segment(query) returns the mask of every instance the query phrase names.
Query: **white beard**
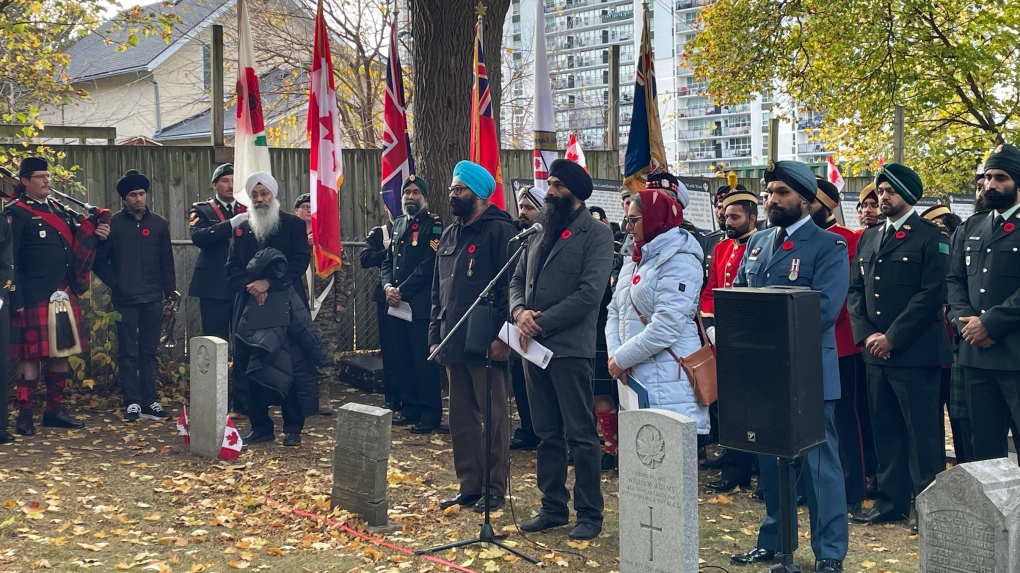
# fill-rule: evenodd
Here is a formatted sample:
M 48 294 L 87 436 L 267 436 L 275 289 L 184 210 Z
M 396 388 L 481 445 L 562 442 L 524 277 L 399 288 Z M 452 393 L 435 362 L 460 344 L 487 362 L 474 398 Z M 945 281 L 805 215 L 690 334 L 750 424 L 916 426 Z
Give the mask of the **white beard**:
M 261 210 L 253 207 L 249 212 L 249 225 L 255 236 L 260 246 L 264 246 L 267 241 L 278 232 L 280 224 L 280 203 L 274 198 L 266 210 Z

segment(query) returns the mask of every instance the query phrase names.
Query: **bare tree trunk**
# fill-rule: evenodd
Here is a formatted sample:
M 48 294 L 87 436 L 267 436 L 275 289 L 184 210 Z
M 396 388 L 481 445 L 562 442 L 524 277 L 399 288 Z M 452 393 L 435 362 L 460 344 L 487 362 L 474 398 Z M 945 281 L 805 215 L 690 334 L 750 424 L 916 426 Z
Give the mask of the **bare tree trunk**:
M 451 180 L 454 166 L 458 161 L 468 158 L 471 118 L 471 87 L 476 14 L 474 0 L 418 0 L 412 3 L 412 47 L 414 98 L 413 123 L 413 150 L 418 175 L 430 185 L 429 202 L 431 211 L 439 213 L 447 225 L 453 221 L 446 190 Z M 485 55 L 496 123 L 498 131 L 501 93 L 501 44 L 504 20 L 511 0 L 485 0 Z

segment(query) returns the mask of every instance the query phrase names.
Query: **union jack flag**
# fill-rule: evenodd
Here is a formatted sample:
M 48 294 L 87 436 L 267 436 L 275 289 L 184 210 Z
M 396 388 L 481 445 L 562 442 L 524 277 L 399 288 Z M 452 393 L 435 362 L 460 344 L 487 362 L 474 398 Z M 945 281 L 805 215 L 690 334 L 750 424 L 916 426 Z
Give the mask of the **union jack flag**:
M 393 219 L 402 214 L 400 192 L 401 185 L 415 170 L 409 142 L 402 75 L 397 48 L 396 18 L 391 26 L 385 91 L 384 114 L 383 147 L 381 173 L 381 193 L 384 204 Z
M 505 209 L 499 145 L 494 117 L 486 65 L 484 59 L 482 35 L 483 26 L 480 15 L 476 27 L 476 36 L 474 62 L 474 75 L 472 93 L 472 110 L 469 160 L 482 166 L 492 175 L 496 182 L 496 189 L 488 201 L 501 209 Z

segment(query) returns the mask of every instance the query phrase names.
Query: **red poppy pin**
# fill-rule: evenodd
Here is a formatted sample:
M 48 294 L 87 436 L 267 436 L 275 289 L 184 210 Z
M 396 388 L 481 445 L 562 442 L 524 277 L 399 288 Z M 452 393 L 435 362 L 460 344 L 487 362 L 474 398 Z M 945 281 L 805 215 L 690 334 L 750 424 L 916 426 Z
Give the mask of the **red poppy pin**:
M 641 278 L 640 275 L 635 275 L 632 281 L 632 284 L 636 285 L 640 282 Z
M 148 229 L 143 229 L 142 231 L 142 235 L 144 236 L 148 236 L 150 234 L 150 230 Z
M 473 254 L 474 253 L 476 249 L 475 245 L 471 244 L 473 245 L 469 245 L 467 251 L 469 254 Z
M 795 244 L 791 241 L 785 241 L 782 246 L 783 250 L 788 251 L 792 250 Z
M 571 235 L 571 233 L 569 229 L 568 230 L 564 230 L 561 234 L 561 239 L 569 239 Z
M 238 237 L 240 237 L 244 234 L 243 233 L 241 229 L 237 229 L 234 234 Z
M 413 223 L 411 226 L 412 230 L 416 230 L 418 228 L 418 224 L 417 223 Z
M 1015 229 L 1015 225 L 1012 223 L 1007 223 L 1003 225 L 1003 229 L 1006 233 L 1010 233 Z
M 900 240 L 905 239 L 907 235 L 905 231 L 901 230 L 895 233 L 895 238 Z

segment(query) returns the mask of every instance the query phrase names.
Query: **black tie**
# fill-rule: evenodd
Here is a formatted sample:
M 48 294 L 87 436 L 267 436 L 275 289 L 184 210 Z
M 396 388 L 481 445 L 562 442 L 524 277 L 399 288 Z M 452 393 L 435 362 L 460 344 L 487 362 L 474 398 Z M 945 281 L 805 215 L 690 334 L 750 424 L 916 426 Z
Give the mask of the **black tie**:
M 775 237 L 773 247 L 773 253 L 777 252 L 788 236 L 786 228 L 780 228 Z
M 994 220 L 994 225 L 993 230 L 997 230 L 1001 228 L 1004 224 L 1005 220 L 1002 215 L 998 215 Z
M 232 217 L 233 215 L 231 207 L 229 204 L 225 204 L 227 205 L 224 205 L 225 217 L 228 219 Z

